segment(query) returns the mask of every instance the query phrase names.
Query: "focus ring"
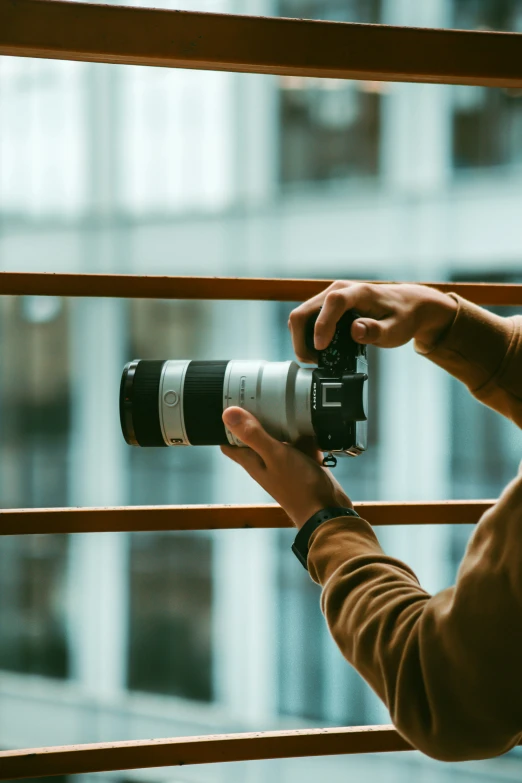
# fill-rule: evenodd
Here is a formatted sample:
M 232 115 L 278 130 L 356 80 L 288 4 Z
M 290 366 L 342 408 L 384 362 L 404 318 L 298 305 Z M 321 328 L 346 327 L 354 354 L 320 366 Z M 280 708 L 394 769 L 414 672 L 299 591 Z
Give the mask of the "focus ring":
M 184 381 L 183 400 L 184 423 L 189 443 L 193 445 L 215 445 L 228 444 L 224 423 L 222 422 L 224 379 L 228 360 L 222 361 L 192 361 L 188 366 Z

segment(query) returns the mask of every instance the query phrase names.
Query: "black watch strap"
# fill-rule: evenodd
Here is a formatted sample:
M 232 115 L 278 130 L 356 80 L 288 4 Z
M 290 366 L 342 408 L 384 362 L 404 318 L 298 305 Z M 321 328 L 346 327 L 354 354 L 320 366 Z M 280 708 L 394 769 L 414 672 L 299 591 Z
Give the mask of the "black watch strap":
M 309 548 L 309 540 L 312 534 L 317 527 L 328 520 L 344 516 L 349 516 L 360 517 L 353 509 L 345 507 L 327 507 L 314 514 L 302 527 L 299 531 L 292 545 L 292 550 L 305 569 L 308 570 L 307 564 L 307 560 Z

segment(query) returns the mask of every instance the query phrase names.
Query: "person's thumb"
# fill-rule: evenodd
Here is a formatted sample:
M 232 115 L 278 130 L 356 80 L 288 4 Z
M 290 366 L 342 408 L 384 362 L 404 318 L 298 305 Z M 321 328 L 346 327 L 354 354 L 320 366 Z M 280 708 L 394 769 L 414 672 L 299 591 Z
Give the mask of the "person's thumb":
M 375 343 L 382 339 L 385 331 L 385 328 L 383 324 L 377 320 L 365 318 L 360 318 L 352 323 L 351 334 L 353 339 L 357 342 L 363 344 L 368 344 Z
M 226 427 L 240 440 L 247 446 L 259 454 L 263 459 L 273 453 L 274 449 L 278 448 L 282 445 L 269 435 L 263 428 L 257 419 L 250 413 L 239 407 L 234 406 L 226 409 L 223 414 L 223 421 Z

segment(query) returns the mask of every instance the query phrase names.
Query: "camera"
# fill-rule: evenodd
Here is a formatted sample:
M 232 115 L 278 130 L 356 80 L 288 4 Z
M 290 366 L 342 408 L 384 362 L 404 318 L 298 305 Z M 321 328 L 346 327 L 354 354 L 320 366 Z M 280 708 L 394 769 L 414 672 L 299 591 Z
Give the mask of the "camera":
M 333 339 L 325 350 L 318 352 L 318 367 L 302 368 L 295 361 L 271 362 L 263 360 L 233 360 L 211 361 L 176 360 L 133 360 L 124 367 L 120 389 L 120 418 L 123 435 L 129 445 L 151 447 L 228 444 L 238 446 L 244 446 L 225 426 L 222 420 L 222 412 L 230 406 L 240 406 L 256 416 L 268 433 L 279 441 L 293 443 L 305 436 L 314 438 L 320 451 L 327 453 L 322 465 L 333 467 L 337 461 L 335 455 L 357 456 L 367 449 L 368 388 L 368 369 L 366 347 L 355 342 L 351 336 L 351 325 L 359 315 L 352 310 L 346 312 L 338 322 Z M 305 332 L 306 346 L 314 352 L 313 334 L 318 312 L 307 321 Z

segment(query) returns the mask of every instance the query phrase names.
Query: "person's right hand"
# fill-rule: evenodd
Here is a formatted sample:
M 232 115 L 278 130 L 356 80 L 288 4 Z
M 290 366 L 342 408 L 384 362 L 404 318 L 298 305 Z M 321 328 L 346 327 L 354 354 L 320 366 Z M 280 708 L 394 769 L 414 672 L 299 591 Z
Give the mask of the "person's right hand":
M 305 342 L 305 325 L 312 314 L 322 308 L 315 326 L 314 338 L 316 350 L 324 350 L 332 340 L 338 320 L 349 309 L 356 309 L 362 316 L 352 323 L 351 335 L 356 342 L 390 348 L 402 345 L 414 338 L 421 348 L 434 344 L 442 333 L 451 325 L 457 310 L 457 303 L 455 299 L 428 286 L 413 284 L 377 284 L 361 282 L 335 281 L 324 291 L 305 302 L 291 312 L 288 324 L 291 331 L 294 349 L 298 360 L 305 362 L 315 362 L 316 358 L 307 348 Z

